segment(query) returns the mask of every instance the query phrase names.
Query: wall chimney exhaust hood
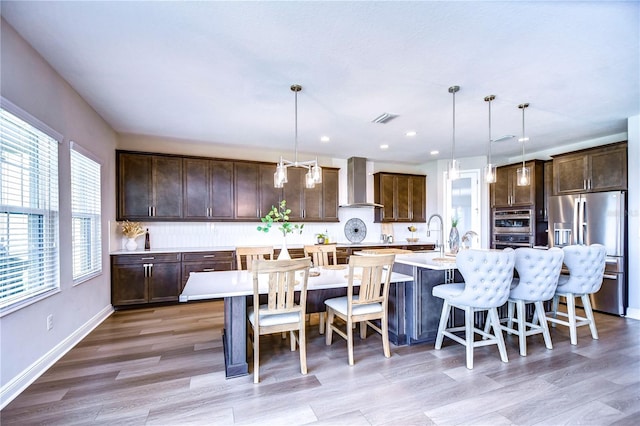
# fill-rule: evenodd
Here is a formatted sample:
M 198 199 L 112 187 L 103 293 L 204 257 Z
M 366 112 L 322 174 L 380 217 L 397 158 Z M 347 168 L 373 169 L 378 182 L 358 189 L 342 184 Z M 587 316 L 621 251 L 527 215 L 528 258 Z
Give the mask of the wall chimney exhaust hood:
M 367 181 L 366 158 L 358 157 L 352 157 L 347 160 L 347 188 L 348 204 L 344 205 L 340 205 L 340 207 L 357 208 L 380 208 L 384 207 L 383 205 L 366 201 L 367 191 Z

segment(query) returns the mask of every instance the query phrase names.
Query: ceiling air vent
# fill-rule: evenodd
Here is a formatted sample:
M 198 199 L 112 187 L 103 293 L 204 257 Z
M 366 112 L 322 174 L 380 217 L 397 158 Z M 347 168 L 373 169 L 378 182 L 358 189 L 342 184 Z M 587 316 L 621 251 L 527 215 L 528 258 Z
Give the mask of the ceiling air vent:
M 399 116 L 395 114 L 386 113 L 382 113 L 382 114 L 372 120 L 372 123 L 375 123 L 384 124 L 392 120 L 397 117 Z

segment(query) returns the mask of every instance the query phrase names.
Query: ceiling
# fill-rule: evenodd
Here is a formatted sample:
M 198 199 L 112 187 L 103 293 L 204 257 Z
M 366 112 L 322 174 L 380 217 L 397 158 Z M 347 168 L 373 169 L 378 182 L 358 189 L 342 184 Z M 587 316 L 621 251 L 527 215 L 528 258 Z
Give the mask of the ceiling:
M 496 158 L 517 157 L 521 151 L 522 113 L 517 104 L 531 103 L 525 114 L 526 152 L 542 152 L 564 145 L 627 132 L 627 117 L 640 114 L 640 9 L 638 1 L 616 2 L 430 2 L 147 2 L 1 1 L 2 15 L 118 133 L 148 135 L 218 144 L 275 149 L 290 159 L 295 145 L 294 94 L 289 87 L 296 82 L 304 87 L 298 96 L 298 149 L 303 161 L 310 155 L 343 158 L 358 156 L 374 160 L 415 164 L 451 156 L 453 125 L 453 98 L 447 88 L 457 84 L 455 124 L 455 158 L 487 154 L 489 144 L 487 95 L 497 95 L 492 104 L 492 139 L 514 134 L 515 138 L 491 144 Z M 386 124 L 371 123 L 374 118 L 385 112 L 399 116 Z M 330 142 L 320 142 L 320 136 L 329 136 Z M 404 134 L 411 130 L 418 134 L 410 138 Z

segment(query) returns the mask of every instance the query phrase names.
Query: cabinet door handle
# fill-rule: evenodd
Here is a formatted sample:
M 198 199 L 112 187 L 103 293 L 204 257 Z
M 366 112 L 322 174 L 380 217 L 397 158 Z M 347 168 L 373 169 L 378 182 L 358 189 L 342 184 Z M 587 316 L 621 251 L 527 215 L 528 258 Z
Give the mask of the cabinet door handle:
M 152 275 L 152 270 L 153 264 L 148 264 L 148 277 L 151 277 Z
M 203 258 L 214 258 L 215 256 L 215 254 L 212 254 L 208 255 L 203 255 Z
M 148 216 L 151 217 L 152 215 L 152 207 L 150 206 L 148 206 Z
M 585 179 L 583 179 L 583 190 L 586 190 L 587 188 L 587 180 Z
M 207 268 L 203 269 L 203 272 L 210 272 L 215 271 L 215 268 Z
M 156 258 L 154 257 L 145 257 L 141 258 L 141 260 L 153 260 Z

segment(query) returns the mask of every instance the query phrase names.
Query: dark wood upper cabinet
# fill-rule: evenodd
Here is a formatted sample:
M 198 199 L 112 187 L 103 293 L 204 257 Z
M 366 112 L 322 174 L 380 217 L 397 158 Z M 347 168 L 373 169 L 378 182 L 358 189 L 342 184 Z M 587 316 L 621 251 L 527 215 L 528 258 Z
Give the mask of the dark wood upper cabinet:
M 374 214 L 375 222 L 426 222 L 426 176 L 394 173 L 379 172 L 374 175 L 374 201 L 385 206 L 382 208 L 376 208 Z
M 178 157 L 119 152 L 117 156 L 117 186 L 118 190 L 117 205 L 117 220 L 131 219 L 136 220 L 174 220 L 182 218 L 182 158 Z
M 117 177 L 117 220 L 137 220 L 144 221 L 167 220 L 210 221 L 255 221 L 264 216 L 284 198 L 292 211 L 290 221 L 338 221 L 338 168 L 323 168 L 323 182 L 312 189 L 305 189 L 304 182 L 305 168 L 288 168 L 288 183 L 282 188 L 273 188 L 273 176 L 276 167 L 275 163 L 268 163 L 122 151 L 116 151 Z
M 271 210 L 273 206 L 277 206 L 279 202 L 283 199 L 283 188 L 274 188 L 274 174 L 276 170 L 276 163 L 271 163 L 269 164 L 260 164 L 259 167 L 259 207 L 258 217 L 263 217 Z
M 232 220 L 234 216 L 233 166 L 232 162 L 190 158 L 185 158 L 183 162 L 184 174 L 184 201 L 183 205 L 184 219 L 213 220 Z
M 533 206 L 538 207 L 536 211 L 538 215 L 542 215 L 544 192 L 544 165 L 542 161 L 538 160 L 533 160 L 525 163 L 525 166 L 529 168 L 530 174 L 530 185 L 522 186 L 517 186 L 517 169 L 523 166 L 521 163 L 506 166 L 498 167 L 496 171 L 496 182 L 491 184 L 490 188 L 491 192 L 491 205 L 493 208 L 514 207 L 522 207 Z
M 235 192 L 235 218 L 243 220 L 253 220 L 260 217 L 260 200 L 259 191 L 260 187 L 259 176 L 259 164 L 255 163 L 234 162 L 235 180 L 234 188 Z
M 338 217 L 339 195 L 339 169 L 335 169 L 323 168 L 322 199 L 322 217 L 323 221 L 332 222 L 336 222 L 340 219 Z
M 556 195 L 586 192 L 594 192 L 627 189 L 627 143 L 624 142 L 586 150 L 554 156 L 553 161 L 554 190 Z
M 290 221 L 304 221 L 308 222 L 319 221 L 338 221 L 338 169 L 323 168 L 323 182 L 310 189 L 305 187 L 305 176 L 308 169 L 290 167 L 287 172 L 288 178 L 288 182 L 284 185 L 282 198 L 287 201 L 287 207 L 291 209 Z

